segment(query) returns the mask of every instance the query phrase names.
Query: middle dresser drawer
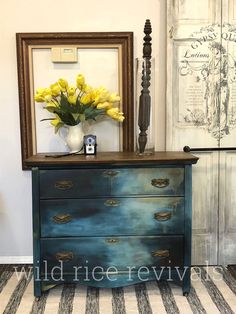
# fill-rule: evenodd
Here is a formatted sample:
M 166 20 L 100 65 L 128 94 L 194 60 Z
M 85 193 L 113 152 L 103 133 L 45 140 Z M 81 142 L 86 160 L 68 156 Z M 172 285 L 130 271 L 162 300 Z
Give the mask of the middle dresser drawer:
M 41 234 L 42 237 L 87 236 L 128 235 L 146 235 L 169 234 L 184 234 L 184 198 L 180 197 L 173 197 L 169 198 L 163 197 L 154 197 L 146 198 L 132 198 L 84 199 L 40 200 Z

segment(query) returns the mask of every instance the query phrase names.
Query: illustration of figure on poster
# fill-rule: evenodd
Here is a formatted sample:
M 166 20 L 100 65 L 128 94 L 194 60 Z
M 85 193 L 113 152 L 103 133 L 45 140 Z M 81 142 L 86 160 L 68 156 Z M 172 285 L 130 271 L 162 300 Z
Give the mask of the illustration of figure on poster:
M 202 76 L 205 81 L 205 86 L 206 86 L 204 98 L 206 102 L 206 119 L 208 130 L 215 137 L 221 138 L 225 135 L 229 134 L 229 125 L 230 105 L 229 101 L 230 97 L 230 89 L 229 82 L 231 79 L 229 68 L 230 67 L 229 63 L 231 63 L 231 68 L 234 69 L 234 62 L 232 56 L 226 52 L 226 50 L 219 42 L 214 42 L 210 44 L 209 50 L 211 51 L 212 58 L 210 61 L 208 66 L 201 71 Z
M 205 125 L 209 133 L 211 133 L 214 138 L 220 139 L 230 133 L 230 128 L 234 127 L 236 123 L 236 115 L 235 108 L 230 100 L 231 92 L 233 86 L 232 84 L 236 82 L 236 63 L 232 55 L 228 53 L 221 43 L 214 41 L 209 44 L 209 53 L 210 57 L 208 62 L 205 62 L 200 66 L 195 67 L 187 61 L 178 69 L 181 76 L 191 75 L 196 77 L 196 82 L 204 81 L 204 90 L 205 110 L 198 108 L 193 109 L 187 108 L 188 113 L 184 117 L 185 122 L 192 123 L 196 126 L 201 126 Z

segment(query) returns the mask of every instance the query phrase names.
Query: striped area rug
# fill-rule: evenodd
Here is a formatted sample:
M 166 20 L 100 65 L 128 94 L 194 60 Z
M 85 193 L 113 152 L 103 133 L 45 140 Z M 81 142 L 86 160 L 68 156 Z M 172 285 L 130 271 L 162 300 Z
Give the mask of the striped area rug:
M 30 271 L 27 279 L 21 272 L 21 266 L 17 265 L 17 271 L 13 271 L 13 266 L 0 265 L 0 313 L 9 314 L 25 314 L 29 313 L 34 314 L 53 313 L 64 314 L 75 313 L 84 314 L 134 314 L 138 313 L 145 314 L 160 314 L 164 313 L 175 314 L 182 313 L 186 314 L 191 313 L 209 314 L 222 313 L 236 313 L 236 267 L 196 267 L 192 268 L 192 285 L 191 292 L 188 297 L 182 296 L 182 288 L 171 282 L 146 282 L 128 287 L 112 289 L 100 289 L 88 287 L 88 288 L 78 284 L 71 284 L 59 285 L 43 294 L 39 301 L 35 301 L 33 294 L 33 287 L 32 274 Z

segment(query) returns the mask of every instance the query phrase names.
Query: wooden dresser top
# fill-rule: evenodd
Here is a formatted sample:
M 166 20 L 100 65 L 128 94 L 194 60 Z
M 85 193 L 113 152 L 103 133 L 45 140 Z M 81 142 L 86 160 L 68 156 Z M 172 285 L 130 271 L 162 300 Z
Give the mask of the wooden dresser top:
M 57 158 L 53 157 L 48 157 L 48 155 L 42 153 L 32 156 L 26 160 L 26 164 L 30 167 L 37 166 L 68 166 L 100 164 L 118 165 L 139 164 L 191 164 L 196 164 L 199 158 L 189 153 L 181 152 L 156 152 L 151 155 L 138 155 L 133 152 L 101 152 L 94 156 L 92 155 L 73 155 L 65 156 Z M 56 153 L 50 155 L 57 155 Z

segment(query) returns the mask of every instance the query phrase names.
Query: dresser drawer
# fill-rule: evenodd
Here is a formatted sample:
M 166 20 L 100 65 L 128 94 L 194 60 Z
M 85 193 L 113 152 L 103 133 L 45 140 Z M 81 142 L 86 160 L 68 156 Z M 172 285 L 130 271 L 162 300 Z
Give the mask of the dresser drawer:
M 41 214 L 41 237 L 48 237 L 79 236 L 90 236 L 123 235 L 136 235 L 175 234 L 184 234 L 184 199 L 181 197 L 172 197 L 170 198 L 162 197 L 152 198 L 122 198 L 96 199 L 44 200 L 40 200 Z
M 97 196 L 116 196 L 139 195 L 184 195 L 184 169 L 182 168 L 129 168 L 125 169 L 88 169 L 66 170 L 40 170 L 40 198 L 71 198 Z
M 138 168 L 140 169 L 134 168 L 136 169 L 123 169 L 117 170 L 117 174 L 112 178 L 111 185 L 111 190 L 113 195 L 161 195 L 184 195 L 184 168 Z
M 168 266 L 172 267 L 177 266 L 183 266 L 183 237 L 179 236 L 157 237 L 137 237 L 85 237 L 69 239 L 65 238 L 51 239 L 41 239 L 41 257 L 42 271 L 47 273 L 51 272 L 52 268 L 56 266 L 62 266 L 64 273 L 75 273 L 74 267 L 80 267 L 78 272 L 85 272 L 87 266 L 89 272 L 98 272 L 105 271 L 110 267 L 114 267 L 118 270 L 127 271 L 132 267 L 135 270 L 144 265 L 149 268 L 153 266 Z
M 110 178 L 109 174 L 106 170 L 98 169 L 77 169 L 73 170 L 40 170 L 40 198 L 63 198 L 96 196 L 105 195 L 110 195 L 111 191 Z

